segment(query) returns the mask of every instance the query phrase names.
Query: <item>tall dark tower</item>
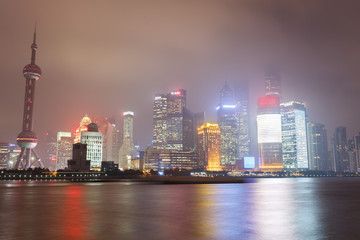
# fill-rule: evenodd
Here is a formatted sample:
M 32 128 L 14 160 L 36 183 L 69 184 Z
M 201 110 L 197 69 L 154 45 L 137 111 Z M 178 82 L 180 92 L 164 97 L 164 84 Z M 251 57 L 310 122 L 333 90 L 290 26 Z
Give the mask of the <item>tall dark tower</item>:
M 36 81 L 40 78 L 41 74 L 41 70 L 35 63 L 36 52 L 37 48 L 36 41 L 36 27 L 35 29 L 33 42 L 31 46 L 32 52 L 31 59 L 31 63 L 25 66 L 23 70 L 23 74 L 26 79 L 25 96 L 23 118 L 22 132 L 18 135 L 17 140 L 18 145 L 21 147 L 21 152 L 16 163 L 15 168 L 31 168 L 36 162 L 42 167 L 44 167 L 39 157 L 34 148 L 35 148 L 38 142 L 38 137 L 33 131 L 33 112 L 35 91 L 35 87 Z M 31 164 L 31 151 L 35 157 L 35 161 Z

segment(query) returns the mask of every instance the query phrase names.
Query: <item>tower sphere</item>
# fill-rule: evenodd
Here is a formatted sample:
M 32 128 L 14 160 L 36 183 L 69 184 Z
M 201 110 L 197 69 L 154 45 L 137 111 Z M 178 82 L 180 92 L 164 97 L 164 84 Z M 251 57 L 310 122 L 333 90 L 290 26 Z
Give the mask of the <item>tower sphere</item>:
M 17 141 L 18 145 L 22 148 L 27 148 L 31 149 L 35 148 L 38 142 L 38 138 L 36 134 L 32 131 L 28 130 L 23 130 L 17 137 Z
M 34 64 L 29 64 L 25 66 L 23 70 L 23 74 L 25 78 L 30 78 L 38 80 L 39 79 L 41 75 L 41 71 L 40 67 Z

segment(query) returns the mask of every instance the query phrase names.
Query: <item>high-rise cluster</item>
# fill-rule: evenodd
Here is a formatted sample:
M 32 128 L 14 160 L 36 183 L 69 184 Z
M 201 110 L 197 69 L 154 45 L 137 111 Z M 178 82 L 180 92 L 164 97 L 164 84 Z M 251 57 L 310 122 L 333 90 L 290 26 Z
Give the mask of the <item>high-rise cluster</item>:
M 205 116 L 203 112 L 193 114 L 186 106 L 186 91 L 182 89 L 172 91 L 166 94 L 157 94 L 154 99 L 153 118 L 153 144 L 145 152 L 145 169 L 164 170 L 164 169 L 177 167 L 194 169 L 195 168 L 212 171 L 217 171 L 236 168 L 239 161 L 250 154 L 249 117 L 249 109 L 247 85 L 240 85 L 234 94 L 231 88 L 226 83 L 220 92 L 220 99 L 217 109 L 217 113 L 218 123 L 205 123 Z M 163 154 L 169 154 L 173 157 L 166 163 Z
M 167 93 L 155 95 L 153 106 L 153 139 L 151 145 L 143 152 L 134 143 L 134 111 L 123 112 L 123 131 L 121 132 L 116 123 L 115 117 L 105 118 L 93 122 L 88 115 L 84 115 L 75 131 L 58 132 L 57 135 L 47 132 L 46 154 L 45 163 L 50 170 L 70 169 L 83 170 L 101 170 L 103 165 L 114 165 L 123 170 L 134 168 L 160 171 L 173 168 L 195 169 L 212 171 L 248 169 L 255 168 L 264 171 L 290 171 L 309 170 L 320 171 L 333 170 L 337 172 L 358 172 L 360 168 L 360 134 L 348 139 L 345 126 L 336 128 L 331 143 L 331 151 L 328 150 L 327 133 L 324 124 L 309 122 L 305 103 L 301 101 L 283 101 L 280 72 L 276 70 L 266 71 L 264 76 L 265 88 L 264 95 L 257 100 L 256 129 L 258 152 L 258 161 L 255 161 L 255 154 L 251 150 L 248 83 L 237 83 L 233 89 L 226 82 L 219 92 L 219 102 L 216 107 L 217 123 L 206 122 L 204 112 L 193 113 L 186 105 L 186 91 L 180 88 Z M 17 139 L 18 144 L 0 143 L 0 168 L 28 168 L 37 165 L 44 167 L 35 149 L 39 139 L 33 130 L 33 113 L 36 81 L 41 78 L 41 70 L 35 63 L 37 47 L 35 30 L 32 46 L 31 63 L 24 67 L 23 74 L 26 80 L 22 130 Z

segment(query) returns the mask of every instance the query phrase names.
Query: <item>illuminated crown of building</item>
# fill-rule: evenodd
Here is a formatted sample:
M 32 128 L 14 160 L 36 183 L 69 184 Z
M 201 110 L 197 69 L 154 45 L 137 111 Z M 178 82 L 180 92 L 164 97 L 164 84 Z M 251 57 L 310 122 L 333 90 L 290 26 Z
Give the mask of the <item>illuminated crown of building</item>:
M 91 120 L 86 113 L 85 115 L 80 122 L 80 126 L 85 126 L 89 125 L 92 121 Z

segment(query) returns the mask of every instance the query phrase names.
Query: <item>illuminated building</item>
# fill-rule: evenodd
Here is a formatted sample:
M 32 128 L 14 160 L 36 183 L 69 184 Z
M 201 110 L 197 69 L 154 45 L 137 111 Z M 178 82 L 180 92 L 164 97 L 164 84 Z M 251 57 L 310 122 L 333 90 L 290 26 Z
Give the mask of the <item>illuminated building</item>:
M 16 144 L 11 144 L 10 142 L 9 147 L 9 156 L 7 168 L 9 169 L 13 169 L 15 166 L 18 157 L 21 152 L 21 147 Z
M 102 155 L 102 151 L 103 137 L 102 133 L 98 131 L 98 125 L 94 123 L 90 123 L 87 127 L 87 131 L 82 132 L 81 134 L 81 138 L 80 140 L 82 144 L 87 144 L 87 160 L 90 160 L 90 170 L 100 171 L 101 169 Z
M 97 123 L 100 127 L 99 126 L 99 131 L 102 132 L 103 136 L 103 162 L 106 161 L 112 161 L 118 164 L 119 156 L 119 152 L 122 141 L 122 135 L 119 130 L 115 123 L 115 121 L 114 117 L 110 117 L 112 118 L 107 118 L 100 121 L 97 121 Z
M 354 137 L 353 139 L 349 139 L 347 144 L 348 148 L 348 153 L 350 169 L 350 172 L 356 172 L 357 170 L 357 166 L 356 161 L 357 163 L 356 155 L 355 142 Z
M 166 134 L 166 144 L 165 149 L 170 149 L 183 150 L 183 128 L 184 112 L 186 100 L 186 90 L 177 90 L 167 94 L 167 111 Z
M 233 98 L 233 94 L 229 86 L 225 83 L 224 87 L 220 90 L 220 102 L 217 108 L 217 119 L 221 134 L 221 165 L 229 166 L 234 165 L 239 158 L 238 140 L 238 127 L 237 125 L 238 121 L 235 113 L 236 107 L 235 102 Z
M 350 172 L 350 165 L 348 153 L 346 129 L 345 127 L 339 127 L 335 129 L 334 140 L 334 149 L 333 147 L 334 155 L 334 161 L 335 171 L 338 172 Z
M 188 151 L 193 150 L 195 145 L 194 120 L 194 114 L 186 108 L 186 91 L 182 89 L 175 90 L 166 94 L 159 94 L 155 95 L 153 111 L 153 147 L 157 149 L 172 149 Z
M 57 146 L 57 139 L 56 135 L 50 132 L 47 132 L 46 135 L 46 160 L 44 164 L 45 164 L 48 169 L 52 171 L 56 170 L 56 164 Z
M 304 103 L 292 101 L 280 104 L 281 113 L 282 135 L 282 145 L 283 165 L 285 169 L 308 169 L 309 167 L 308 157 L 307 134 L 306 108 Z
M 124 120 L 123 131 L 123 142 L 121 148 L 120 146 L 119 155 L 119 169 L 125 170 L 130 168 L 130 165 L 133 153 L 136 151 L 133 140 L 133 128 L 134 112 L 128 111 L 123 113 Z
M 167 99 L 166 95 L 160 94 L 156 94 L 158 95 L 155 95 L 153 111 L 153 147 L 156 148 L 164 148 L 166 145 L 166 129 L 167 123 L 166 125 L 167 119 Z
M 354 143 L 355 153 L 356 163 L 355 161 L 356 167 L 355 165 L 356 169 L 356 172 L 359 172 L 360 170 L 360 132 L 358 135 L 354 136 Z
M 198 146 L 197 150 L 198 152 L 198 156 L 199 168 L 208 170 L 209 171 L 221 171 L 221 165 L 220 167 L 221 157 L 221 136 L 220 129 L 218 124 L 212 123 L 204 123 L 198 130 Z
M 91 122 L 91 120 L 86 113 L 85 116 L 81 119 L 79 127 L 76 129 L 75 134 L 74 143 L 80 143 L 81 139 L 81 133 L 86 131 L 88 130 L 87 127 Z
M 4 169 L 8 167 L 7 166 L 9 158 L 9 144 L 7 143 L 0 143 L 0 169 Z
M 198 149 L 197 148 L 198 140 L 198 136 L 197 132 L 198 128 L 200 128 L 205 122 L 205 113 L 203 112 L 199 112 L 194 114 L 194 132 L 195 130 L 196 134 L 194 134 L 194 150 Z
M 164 171 L 162 170 L 168 169 L 179 168 L 191 170 L 197 168 L 197 153 L 192 151 L 185 151 L 170 149 L 157 149 L 148 147 L 144 153 L 144 169 L 147 170 Z
M 250 156 L 250 145 L 249 122 L 249 95 L 248 84 L 246 83 L 242 83 L 235 88 L 236 111 L 237 124 L 238 130 L 238 151 L 239 159 L 244 159 L 244 157 L 249 156 Z
M 56 165 L 56 170 L 63 169 L 67 168 L 67 160 L 68 160 L 72 158 L 72 147 L 74 139 L 71 132 L 58 132 L 57 135 L 57 146 Z
M 265 73 L 265 95 L 268 96 L 274 96 L 279 98 L 280 100 L 281 96 L 281 78 L 279 72 L 276 70 L 270 70 Z
M 68 161 L 68 169 L 71 171 L 89 171 L 90 169 L 90 162 L 91 161 L 87 160 L 87 144 L 78 143 L 74 144 L 73 145 L 72 159 Z
M 32 52 L 31 59 L 31 63 L 27 65 L 23 68 L 23 74 L 26 79 L 25 97 L 24 102 L 23 120 L 22 131 L 17 137 L 17 144 L 21 147 L 21 151 L 19 155 L 16 163 L 15 168 L 20 168 L 24 169 L 32 167 L 37 162 L 40 167 L 44 167 L 35 149 L 38 142 L 38 138 L 35 132 L 33 132 L 33 114 L 35 91 L 35 87 L 36 81 L 40 79 L 41 75 L 41 69 L 35 63 L 36 53 L 37 49 L 36 38 L 36 28 L 34 34 L 33 42 L 31 46 Z M 32 161 L 32 152 L 34 155 L 36 161 Z
M 325 127 L 323 124 L 315 123 L 308 123 L 308 133 L 309 165 L 309 169 L 312 170 L 322 171 L 331 170 L 331 164 L 329 159 L 328 150 L 328 146 L 327 135 Z
M 280 110 L 279 101 L 278 97 L 274 96 L 266 96 L 268 97 L 263 97 L 258 100 L 257 127 L 257 134 L 259 151 L 260 165 L 259 167 L 262 169 L 275 169 L 280 170 L 283 168 L 282 151 L 282 140 L 281 117 Z

